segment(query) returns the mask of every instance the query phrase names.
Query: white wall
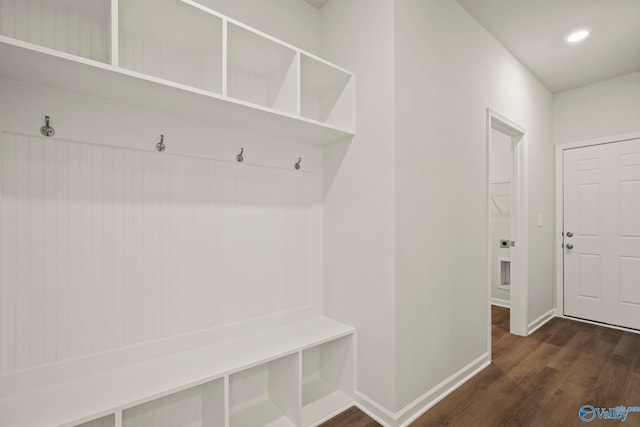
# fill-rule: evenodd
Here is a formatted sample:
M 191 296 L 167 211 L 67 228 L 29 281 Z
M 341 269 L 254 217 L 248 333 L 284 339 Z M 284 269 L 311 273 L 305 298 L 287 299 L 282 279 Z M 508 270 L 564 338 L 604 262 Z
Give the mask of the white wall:
M 585 86 L 554 95 L 554 139 L 557 144 L 580 141 L 618 135 L 640 131 L 640 71 L 631 74 Z
M 324 153 L 324 257 L 325 261 L 324 278 L 325 312 L 330 316 L 357 327 L 357 390 L 392 411 L 395 407 L 395 327 L 394 162 L 393 21 L 393 3 L 386 0 L 332 0 L 322 10 L 322 53 L 324 57 L 356 73 L 356 135 L 352 141 L 326 147 Z
M 397 0 L 394 7 L 395 31 L 396 144 L 397 318 L 397 408 L 404 407 L 490 350 L 487 346 L 486 225 L 486 108 L 490 107 L 525 127 L 528 132 L 529 214 L 529 322 L 553 307 L 553 196 L 554 192 L 551 93 L 455 2 L 443 0 Z M 535 219 L 540 212 L 546 221 L 543 228 L 536 227 Z
M 500 287 L 501 280 L 499 259 L 509 259 L 511 249 L 499 247 L 499 239 L 511 240 L 511 189 L 513 174 L 513 143 L 511 137 L 494 129 L 491 129 L 491 141 L 490 178 L 491 188 L 490 192 L 493 199 L 491 209 L 492 239 L 490 243 L 491 257 L 492 299 L 510 302 L 510 291 Z

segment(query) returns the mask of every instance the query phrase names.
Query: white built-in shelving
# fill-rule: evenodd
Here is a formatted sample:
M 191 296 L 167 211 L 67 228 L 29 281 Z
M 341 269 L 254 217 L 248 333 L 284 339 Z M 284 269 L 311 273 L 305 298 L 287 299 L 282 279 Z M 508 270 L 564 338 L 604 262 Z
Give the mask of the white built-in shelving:
M 0 0 L 0 77 L 146 106 L 160 108 L 173 112 L 201 117 L 229 125 L 321 144 L 331 143 L 354 135 L 354 109 L 355 77 L 347 71 L 322 59 L 207 8 L 191 0 Z
M 45 388 L 0 399 L 0 425 L 28 427 L 54 426 L 73 427 L 269 427 L 287 426 L 306 427 L 317 423 L 353 405 L 353 328 L 331 319 L 319 316 L 194 350 L 124 367 Z
M 180 1 L 172 0 L 154 0 L 151 8 L 148 0 L 118 0 L 118 16 L 119 66 L 126 69 L 215 93 L 222 94 L 222 64 L 223 24 L 221 18 L 208 14 Z M 171 19 L 154 19 L 154 14 Z
M 298 91 L 297 52 L 290 48 L 269 39 L 263 37 L 256 33 L 233 24 L 228 24 L 228 45 L 227 94 L 234 98 L 297 115 L 298 110 L 297 91 Z
M 329 415 L 333 415 L 342 411 L 352 404 L 353 398 L 353 340 L 348 337 L 344 337 L 320 345 L 311 347 L 302 353 L 303 357 L 302 364 L 303 369 L 302 386 L 302 409 L 303 425 L 310 425 L 324 420 Z
M 299 401 L 299 355 L 297 353 L 232 374 L 229 379 L 230 389 L 230 427 L 259 427 L 263 426 L 276 427 L 291 427 L 299 425 L 300 408 Z
M 338 127 L 348 127 L 352 125 L 354 118 L 353 80 L 350 74 L 326 62 L 301 53 L 301 114 L 305 117 Z

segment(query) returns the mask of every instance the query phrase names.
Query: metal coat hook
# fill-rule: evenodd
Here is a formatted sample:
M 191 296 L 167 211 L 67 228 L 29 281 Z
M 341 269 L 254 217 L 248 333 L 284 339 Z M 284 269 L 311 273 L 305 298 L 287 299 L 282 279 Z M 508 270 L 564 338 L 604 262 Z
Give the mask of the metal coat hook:
M 297 162 L 294 164 L 294 168 L 297 170 L 299 170 L 301 167 L 301 157 L 299 157 Z
M 155 146 L 156 150 L 159 152 L 163 152 L 166 150 L 166 146 L 164 142 L 164 135 L 160 135 L 161 139 Z
M 243 154 L 244 149 L 242 147 L 240 152 L 236 157 L 236 161 L 239 162 L 243 162 L 244 159 Z
M 45 116 L 45 125 L 40 128 L 40 132 L 43 136 L 48 137 L 53 137 L 55 134 L 55 129 L 50 126 L 50 116 Z

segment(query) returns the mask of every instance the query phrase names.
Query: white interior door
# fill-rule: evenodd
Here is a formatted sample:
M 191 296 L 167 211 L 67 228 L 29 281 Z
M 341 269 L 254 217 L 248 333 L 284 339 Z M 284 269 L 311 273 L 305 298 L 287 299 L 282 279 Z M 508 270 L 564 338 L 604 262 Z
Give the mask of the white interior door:
M 640 330 L 640 139 L 629 141 L 572 149 L 564 151 L 563 165 L 564 173 L 564 311 L 567 315 Z

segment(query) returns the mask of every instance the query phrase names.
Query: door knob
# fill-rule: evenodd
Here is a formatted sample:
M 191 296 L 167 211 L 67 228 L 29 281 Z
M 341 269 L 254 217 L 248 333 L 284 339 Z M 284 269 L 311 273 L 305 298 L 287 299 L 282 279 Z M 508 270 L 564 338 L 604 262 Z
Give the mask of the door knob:
M 566 248 L 570 250 L 574 248 L 574 245 L 570 243 L 567 243 L 566 246 Z
M 566 233 L 567 237 L 573 237 L 574 234 L 572 232 L 568 232 Z

